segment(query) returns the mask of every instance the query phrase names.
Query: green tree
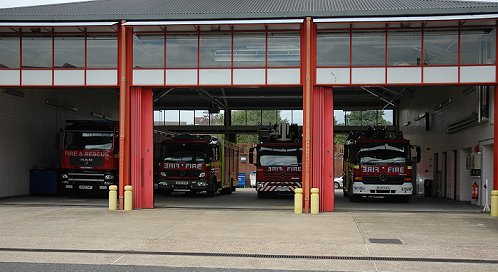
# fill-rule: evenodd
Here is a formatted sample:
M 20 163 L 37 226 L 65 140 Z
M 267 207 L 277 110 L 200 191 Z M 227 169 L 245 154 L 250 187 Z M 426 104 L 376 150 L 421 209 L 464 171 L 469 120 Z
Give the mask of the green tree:
M 367 111 L 352 111 L 346 113 L 346 124 L 349 126 L 381 126 L 392 125 L 392 123 L 384 118 L 385 112 L 381 110 L 378 111 L 374 110 L 369 110 Z
M 231 113 L 232 125 L 251 126 L 256 126 L 260 125 L 265 126 L 272 125 L 282 120 L 279 110 L 233 110 Z M 258 134 L 237 134 L 237 143 L 256 144 L 258 143 Z M 224 119 L 224 114 L 219 114 L 215 117 L 218 119 L 217 122 Z

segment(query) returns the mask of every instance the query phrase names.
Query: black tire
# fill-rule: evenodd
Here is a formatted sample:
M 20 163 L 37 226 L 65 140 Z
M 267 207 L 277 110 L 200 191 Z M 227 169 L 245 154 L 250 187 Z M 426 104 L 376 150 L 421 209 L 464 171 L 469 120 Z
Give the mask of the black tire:
M 356 195 L 352 194 L 349 196 L 351 202 L 359 202 L 361 200 L 361 196 Z
M 171 196 L 172 192 L 171 190 L 164 190 L 163 193 L 165 196 Z
M 266 197 L 266 194 L 263 192 L 258 191 L 257 194 L 258 194 L 258 198 L 261 199 Z
M 237 186 L 232 186 L 232 192 L 235 192 L 237 188 Z
M 338 182 L 334 182 L 334 187 L 335 189 L 339 189 L 340 188 L 340 184 Z
M 216 193 L 217 189 L 216 183 L 212 183 L 212 184 L 208 190 L 207 193 L 208 197 L 214 197 L 215 193 Z
M 410 197 L 408 196 L 399 196 L 395 199 L 399 202 L 404 203 L 409 203 L 410 199 Z

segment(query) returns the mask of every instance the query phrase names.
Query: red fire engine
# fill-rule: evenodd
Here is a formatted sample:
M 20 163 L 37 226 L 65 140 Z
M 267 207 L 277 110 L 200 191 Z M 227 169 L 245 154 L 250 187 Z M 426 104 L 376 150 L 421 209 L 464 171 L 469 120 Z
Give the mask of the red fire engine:
M 208 196 L 214 196 L 217 191 L 228 194 L 234 191 L 237 185 L 238 162 L 239 158 L 239 147 L 233 143 L 226 141 L 220 141 L 208 135 L 194 135 L 184 134 L 180 135 L 168 136 L 161 144 L 159 168 L 159 174 L 157 186 L 159 190 L 169 194 L 174 191 L 181 191 L 195 194 L 203 191 L 207 192 Z
M 80 120 L 68 120 L 63 133 L 63 140 L 60 166 L 60 178 L 62 190 L 67 193 L 76 192 L 107 192 L 109 185 L 118 184 L 118 171 L 119 143 L 118 122 L 108 121 Z
M 394 198 L 401 201 L 408 202 L 410 197 L 413 193 L 412 171 L 415 163 L 420 161 L 420 146 L 411 146 L 409 140 L 404 139 L 401 133 L 394 135 L 388 135 L 385 129 L 376 130 L 372 129 L 367 132 L 352 134 L 350 136 L 344 150 L 344 182 L 343 191 L 345 197 L 349 197 L 352 201 L 356 201 L 360 199 L 364 196 L 381 196 Z M 411 158 L 411 148 L 416 148 L 416 157 Z
M 301 137 L 296 124 L 290 125 L 287 123 L 282 122 L 270 128 L 260 130 L 259 135 L 260 142 L 255 148 L 251 148 L 249 152 L 250 162 L 256 165 L 256 190 L 260 198 L 268 195 L 289 194 L 293 195 L 295 188 L 301 188 L 302 184 L 301 180 L 302 166 L 302 148 Z M 254 160 L 254 151 L 256 151 L 256 160 Z

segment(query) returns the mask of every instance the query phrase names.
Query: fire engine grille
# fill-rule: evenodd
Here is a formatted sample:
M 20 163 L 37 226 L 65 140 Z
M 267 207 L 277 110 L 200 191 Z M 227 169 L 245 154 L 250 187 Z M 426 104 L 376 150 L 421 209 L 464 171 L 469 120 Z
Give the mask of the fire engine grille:
M 71 157 L 70 158 L 70 164 L 74 166 L 97 167 L 102 166 L 103 166 L 104 162 L 103 158 L 97 157 L 85 157 L 73 156 Z
M 386 181 L 382 181 L 381 182 L 380 177 L 376 176 L 372 177 L 363 177 L 363 183 L 366 184 L 386 184 L 397 185 L 401 185 L 404 183 L 403 178 L 404 177 L 387 177 Z
M 194 171 L 172 170 L 169 170 L 165 172 L 168 177 L 199 177 L 201 171 Z
M 68 173 L 68 179 L 69 181 L 88 182 L 93 182 L 104 181 L 104 174 L 102 173 Z
M 441 263 L 456 263 L 479 264 L 498 264 L 498 260 L 492 259 L 474 259 L 452 258 L 427 258 L 405 257 L 360 256 L 349 256 L 319 255 L 315 256 L 309 255 L 266 254 L 225 253 L 207 252 L 175 252 L 153 251 L 116 250 L 90 250 L 68 249 L 52 249 L 30 248 L 0 248 L 0 252 L 21 252 L 54 253 L 66 253 L 89 254 L 108 254 L 131 255 L 175 256 L 200 257 L 226 257 L 245 258 L 268 259 L 301 259 L 324 260 L 336 260 L 359 261 L 378 261 L 401 262 L 418 262 Z

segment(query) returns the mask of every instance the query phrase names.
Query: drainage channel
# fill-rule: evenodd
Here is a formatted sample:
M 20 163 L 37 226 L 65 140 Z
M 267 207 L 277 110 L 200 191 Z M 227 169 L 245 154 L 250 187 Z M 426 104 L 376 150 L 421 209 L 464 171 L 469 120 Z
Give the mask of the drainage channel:
M 321 256 L 299 255 L 262 254 L 227 253 L 190 252 L 170 252 L 148 251 L 94 250 L 64 249 L 48 249 L 26 248 L 0 248 L 0 252 L 50 253 L 71 253 L 94 254 L 108 254 L 131 255 L 143 255 L 166 256 L 177 256 L 200 257 L 224 257 L 247 258 L 270 259 L 298 259 L 321 260 L 335 260 L 358 261 L 378 261 L 401 262 L 421 262 L 444 263 L 456 263 L 479 264 L 498 264 L 498 260 L 474 259 L 442 258 L 424 258 L 402 257 L 385 257 L 363 256 Z

